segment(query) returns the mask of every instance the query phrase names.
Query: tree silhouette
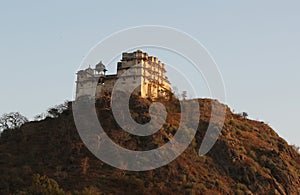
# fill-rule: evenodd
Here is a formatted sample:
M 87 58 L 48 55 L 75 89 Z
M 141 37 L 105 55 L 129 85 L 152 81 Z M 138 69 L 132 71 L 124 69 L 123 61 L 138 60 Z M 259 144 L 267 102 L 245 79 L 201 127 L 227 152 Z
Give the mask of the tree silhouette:
M 10 112 L 12 113 L 5 114 L 4 113 L 0 119 L 0 130 L 10 129 L 14 129 L 18 128 L 25 123 L 29 121 L 28 120 L 25 116 L 22 115 L 18 112 Z
M 242 115 L 245 120 L 248 116 L 248 113 L 244 112 L 243 111 Z
M 187 96 L 187 91 L 182 91 L 182 92 L 181 96 L 183 100 L 185 100 Z

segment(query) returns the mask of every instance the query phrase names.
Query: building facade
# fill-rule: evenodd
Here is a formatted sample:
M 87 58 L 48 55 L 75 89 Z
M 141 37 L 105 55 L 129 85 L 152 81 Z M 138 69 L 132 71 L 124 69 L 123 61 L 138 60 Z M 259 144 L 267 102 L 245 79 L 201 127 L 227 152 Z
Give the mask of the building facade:
M 133 93 L 140 96 L 144 98 L 150 98 L 169 97 L 171 90 L 170 83 L 166 75 L 165 64 L 159 61 L 157 57 L 150 56 L 146 53 L 140 50 L 130 53 L 122 53 L 122 58 L 117 64 L 117 73 L 110 75 L 106 75 L 106 69 L 105 65 L 101 62 L 97 63 L 94 69 L 90 68 L 90 67 L 84 70 L 77 71 L 76 92 L 76 99 L 85 96 L 91 96 L 97 98 L 103 93 L 107 92 L 111 92 L 116 85 L 122 88 L 135 89 Z

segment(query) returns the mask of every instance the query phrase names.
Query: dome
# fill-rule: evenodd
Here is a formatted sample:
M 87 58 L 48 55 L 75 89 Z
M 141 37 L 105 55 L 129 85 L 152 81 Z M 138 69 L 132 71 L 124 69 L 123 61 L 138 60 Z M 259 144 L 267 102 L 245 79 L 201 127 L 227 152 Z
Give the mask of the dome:
M 102 62 L 101 60 L 96 66 L 95 69 L 97 72 L 106 72 L 107 71 L 105 66 Z

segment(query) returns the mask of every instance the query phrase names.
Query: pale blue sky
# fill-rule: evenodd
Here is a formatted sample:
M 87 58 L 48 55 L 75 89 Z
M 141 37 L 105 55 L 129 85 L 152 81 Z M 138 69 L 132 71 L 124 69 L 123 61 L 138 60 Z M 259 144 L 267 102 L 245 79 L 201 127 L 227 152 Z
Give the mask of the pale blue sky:
M 133 26 L 142 25 L 165 25 L 179 29 L 191 35 L 201 42 L 211 53 L 218 65 L 225 81 L 227 96 L 227 104 L 238 112 L 247 111 L 251 118 L 262 120 L 268 123 L 283 137 L 290 143 L 300 145 L 300 133 L 298 123 L 300 104 L 299 76 L 300 68 L 300 28 L 299 24 L 300 14 L 300 1 L 294 1 L 193 1 L 189 3 L 185 1 L 134 1 L 50 1 L 46 2 L 30 1 L 0 1 L 0 42 L 1 90 L 0 113 L 18 111 L 30 118 L 35 115 L 44 111 L 52 105 L 62 103 L 66 98 L 71 100 L 75 73 L 83 57 L 97 42 L 116 31 Z

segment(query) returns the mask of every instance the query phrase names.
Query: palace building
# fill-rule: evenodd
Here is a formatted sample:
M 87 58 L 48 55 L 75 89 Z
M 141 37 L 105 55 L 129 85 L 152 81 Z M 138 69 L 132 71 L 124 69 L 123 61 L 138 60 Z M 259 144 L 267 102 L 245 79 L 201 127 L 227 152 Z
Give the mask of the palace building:
M 110 75 L 106 75 L 106 67 L 101 61 L 97 64 L 96 64 L 94 69 L 90 67 L 84 70 L 77 71 L 76 92 L 76 99 L 86 96 L 91 96 L 96 98 L 100 96 L 103 92 L 112 92 L 113 88 L 118 80 L 119 85 L 126 87 L 130 85 L 139 86 L 135 88 L 134 92 L 141 97 L 145 98 L 149 98 L 153 99 L 161 97 L 169 97 L 171 90 L 170 83 L 166 75 L 165 64 L 159 61 L 157 57 L 150 56 L 146 53 L 140 50 L 130 53 L 122 53 L 122 58 L 117 64 L 117 73 Z

